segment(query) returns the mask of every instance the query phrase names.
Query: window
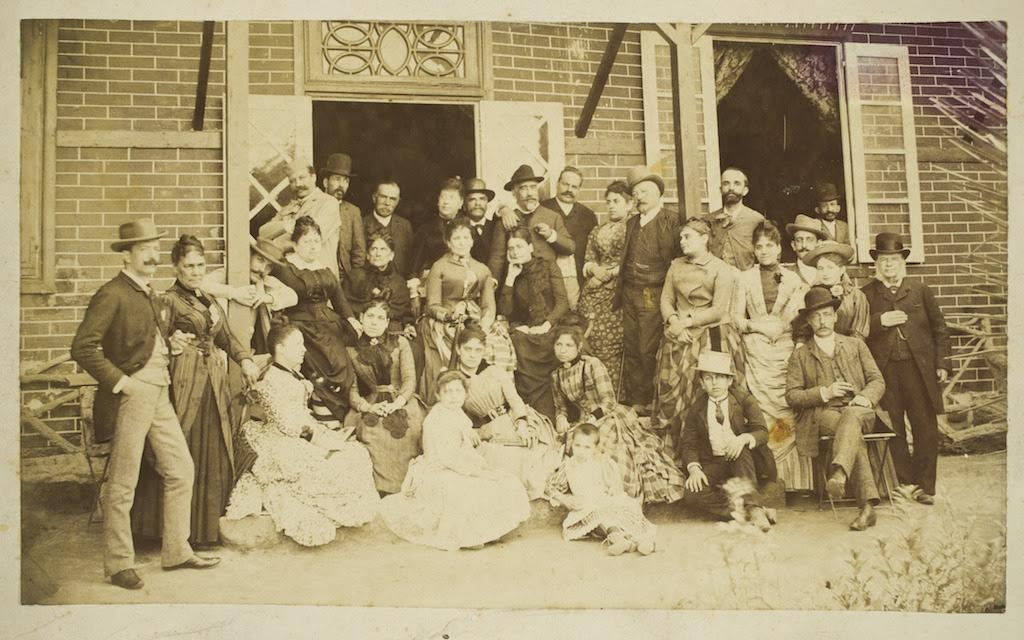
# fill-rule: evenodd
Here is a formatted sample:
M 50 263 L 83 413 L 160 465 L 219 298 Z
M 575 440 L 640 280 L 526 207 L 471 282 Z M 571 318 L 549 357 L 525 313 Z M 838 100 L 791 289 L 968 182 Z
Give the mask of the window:
M 362 93 L 385 91 L 404 94 L 483 95 L 483 79 L 484 59 L 482 42 L 486 34 L 483 26 L 476 23 L 452 23 L 309 21 L 305 29 L 306 73 L 306 88 L 315 91 Z
M 54 254 L 55 244 L 54 236 L 55 160 L 57 46 L 57 20 L 22 20 L 21 25 L 22 48 L 21 71 L 21 113 L 20 238 L 22 291 L 26 293 L 46 293 L 54 291 L 55 262 Z
M 699 76 L 694 92 L 697 105 L 702 174 L 702 199 L 712 211 L 721 205 L 717 187 L 720 165 L 751 163 L 768 175 L 752 182 L 748 205 L 761 198 L 768 217 L 783 224 L 802 212 L 810 212 L 808 188 L 816 182 L 833 182 L 845 196 L 845 210 L 860 260 L 868 263 L 870 241 L 879 231 L 896 231 L 908 238 L 912 249 L 910 261 L 923 262 L 924 252 L 908 55 L 905 47 L 892 45 L 789 42 L 752 38 L 732 40 L 702 37 L 694 48 Z M 669 45 L 658 33 L 645 31 L 642 40 L 643 81 L 647 162 L 661 167 L 667 183 L 667 196 L 676 199 Z M 748 115 L 772 137 L 775 147 L 760 158 L 735 158 L 744 145 L 735 141 L 737 124 L 744 117 L 722 92 L 722 81 L 731 88 L 737 85 L 758 108 L 773 103 L 784 106 L 769 118 L 752 112 Z M 735 65 L 756 70 L 752 75 L 763 81 L 770 71 L 778 78 L 776 96 L 737 83 Z M 799 143 L 819 157 L 814 164 L 791 162 L 800 159 Z M 823 123 L 816 134 L 807 124 L 815 117 Z M 765 140 L 751 141 L 750 149 L 765 149 Z M 809 119 L 800 119 L 796 104 L 800 102 Z M 774 176 L 788 166 L 793 176 Z M 758 187 L 772 191 L 769 197 L 756 193 Z

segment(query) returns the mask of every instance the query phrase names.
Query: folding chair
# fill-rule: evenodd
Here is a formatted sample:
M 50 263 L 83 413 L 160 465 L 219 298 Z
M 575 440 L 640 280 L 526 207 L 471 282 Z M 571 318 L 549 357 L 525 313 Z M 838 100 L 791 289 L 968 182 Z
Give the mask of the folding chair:
M 890 431 L 881 431 L 864 434 L 863 438 L 867 446 L 869 459 L 872 463 L 872 473 L 879 495 L 887 497 L 889 502 L 889 507 L 893 506 L 892 488 L 887 477 L 887 464 L 891 459 L 889 448 L 889 440 L 894 438 L 896 434 Z M 832 436 L 826 435 L 820 437 L 820 445 L 819 456 L 813 460 L 814 475 L 819 511 L 827 502 L 831 507 L 834 517 L 838 517 L 836 510 L 838 502 L 839 508 L 853 508 L 857 507 L 855 498 L 845 497 L 834 501 L 826 492 L 827 473 L 832 456 Z

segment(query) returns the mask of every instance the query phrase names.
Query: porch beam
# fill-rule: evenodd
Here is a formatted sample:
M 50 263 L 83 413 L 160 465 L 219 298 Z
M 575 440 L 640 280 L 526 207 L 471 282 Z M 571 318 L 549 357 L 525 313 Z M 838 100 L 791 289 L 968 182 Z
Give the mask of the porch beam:
M 629 25 L 625 23 L 615 24 L 608 41 L 603 56 L 595 76 L 575 129 L 576 138 L 585 138 L 593 117 L 609 77 L 626 31 Z
M 698 126 L 695 101 L 696 72 L 693 51 L 693 31 L 689 23 L 676 23 L 669 29 L 658 25 L 663 34 L 671 34 L 670 44 L 672 73 L 673 116 L 675 121 L 674 134 L 674 146 L 679 202 L 687 217 L 701 214 L 698 136 Z
M 705 35 L 712 25 L 712 23 L 701 23 L 693 27 L 691 38 L 691 43 L 696 45 L 698 41 L 701 37 Z
M 214 29 L 214 21 L 204 21 L 201 44 L 200 57 L 196 91 L 196 98 L 193 117 L 192 128 L 196 131 L 203 131 L 204 123 L 209 74 L 212 52 L 212 45 Z
M 225 236 L 226 242 L 225 261 L 228 285 L 241 286 L 249 284 L 249 148 L 248 144 L 249 98 L 249 21 L 226 21 L 226 95 L 224 124 L 225 138 L 223 166 L 225 175 Z M 232 300 L 229 309 L 229 326 L 236 336 L 248 336 L 249 310 Z

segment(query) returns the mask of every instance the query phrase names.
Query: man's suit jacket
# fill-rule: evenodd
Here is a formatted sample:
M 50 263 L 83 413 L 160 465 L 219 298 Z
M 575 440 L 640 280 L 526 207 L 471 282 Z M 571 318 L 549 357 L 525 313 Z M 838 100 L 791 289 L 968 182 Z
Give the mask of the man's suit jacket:
M 819 427 L 822 410 L 828 405 L 821 397 L 821 387 L 831 385 L 835 380 L 832 367 L 828 364 L 830 360 L 839 371 L 842 378 L 856 389 L 856 394 L 865 397 L 876 410 L 885 390 L 885 382 L 873 357 L 863 340 L 836 333 L 834 357 L 830 358 L 817 345 L 813 338 L 796 348 L 790 357 L 787 368 L 786 402 L 796 413 L 796 440 L 799 453 L 805 456 L 817 457 L 819 448 Z M 886 422 L 887 417 L 879 416 Z
M 362 214 L 358 207 L 342 199 L 339 203 L 339 210 L 340 222 L 337 260 L 346 275 L 351 273 L 353 269 L 363 266 L 366 261 L 366 237 L 363 229 Z
M 761 409 L 753 395 L 744 389 L 732 386 L 727 399 L 730 428 L 737 435 L 749 432 L 754 438 L 757 446 L 750 452 L 754 455 L 758 478 L 764 480 L 775 480 L 777 476 L 777 469 L 772 451 L 766 446 L 769 435 Z M 704 465 L 711 461 L 714 457 L 711 445 L 707 420 L 708 394 L 702 390 L 697 395 L 695 401 L 688 410 L 683 427 L 679 446 L 683 470 L 693 461 Z
M 675 258 L 681 256 L 680 237 L 680 224 L 679 214 L 676 209 L 663 205 L 662 209 L 654 219 L 648 223 L 657 226 L 657 235 L 658 251 L 665 263 L 667 272 L 668 267 Z M 625 283 L 626 263 L 629 253 L 630 244 L 640 228 L 640 215 L 631 215 L 626 222 L 625 241 L 617 281 L 615 296 L 613 300 L 613 308 L 618 309 L 621 303 L 622 289 Z
M 902 310 L 909 318 L 900 328 L 927 389 L 934 411 L 938 414 L 944 413 L 942 394 L 936 376 L 936 370 L 940 368 L 952 371 L 951 348 L 949 333 L 942 313 L 931 288 L 921 282 L 904 278 L 895 295 L 879 280 L 873 280 L 861 288 L 869 303 L 871 328 L 866 342 L 880 369 L 884 372 L 898 340 L 897 327 L 882 327 L 880 318 L 882 313 L 893 310 Z
M 850 235 L 848 223 L 842 220 L 835 220 L 835 232 L 834 236 L 828 229 L 819 217 L 812 215 L 811 217 L 818 221 L 820 227 L 827 237 L 827 239 L 853 246 L 852 239 Z
M 534 255 L 542 257 L 556 264 L 557 256 L 572 255 L 576 246 L 572 236 L 566 227 L 561 213 L 553 211 L 543 206 L 539 206 L 530 214 L 526 214 L 517 208 L 516 211 L 520 218 L 519 226 L 527 225 L 531 234 L 534 250 Z M 510 232 L 499 226 L 495 228 L 489 259 L 487 266 L 499 284 L 503 284 L 507 259 L 507 243 Z M 555 230 L 556 238 L 555 243 L 549 243 L 533 229 L 542 222 Z M 497 226 L 502 223 L 496 221 Z
M 403 278 L 407 279 L 411 278 L 413 254 L 413 232 L 410 222 L 397 214 L 393 214 L 387 228 L 394 242 L 395 257 L 393 262 L 395 269 Z M 370 235 L 383 228 L 372 213 L 363 217 L 363 226 L 368 244 Z
M 322 246 L 319 258 L 324 265 L 340 278 L 339 262 L 339 243 L 342 220 L 337 199 L 315 187 L 304 199 L 294 198 L 275 214 L 273 218 L 261 226 L 258 232 L 258 237 L 270 239 L 282 250 L 286 250 L 292 246 L 291 236 L 296 220 L 303 215 L 308 215 L 316 222 L 320 229 L 322 241 Z
M 495 229 L 500 226 L 501 221 L 493 217 L 491 220 L 486 220 L 478 233 L 474 225 L 473 242 L 473 247 L 471 250 L 471 256 L 476 260 L 486 265 L 490 262 L 491 251 Z M 463 215 L 462 218 L 469 221 L 468 216 Z
M 100 384 L 95 400 L 93 416 L 97 442 L 109 440 L 113 435 L 120 399 L 112 390 L 123 376 L 129 376 L 140 370 L 152 355 L 158 330 L 163 340 L 167 337 L 166 309 L 158 299 L 151 299 L 131 277 L 122 272 L 101 287 L 93 296 L 72 342 L 71 357 Z
M 575 244 L 574 256 L 576 265 L 576 273 L 581 287 L 584 283 L 583 269 L 587 244 L 591 230 L 597 225 L 597 218 L 593 210 L 575 201 L 568 215 L 563 215 L 565 225 L 573 239 Z M 558 213 L 563 213 L 555 197 L 541 202 L 541 205 Z

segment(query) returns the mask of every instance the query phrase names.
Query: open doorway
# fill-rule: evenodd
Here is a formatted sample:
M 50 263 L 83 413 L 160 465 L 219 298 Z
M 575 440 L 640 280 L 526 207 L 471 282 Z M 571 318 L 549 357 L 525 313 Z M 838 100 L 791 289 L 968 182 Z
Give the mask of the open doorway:
M 389 177 L 395 179 L 401 187 L 401 199 L 397 213 L 410 220 L 414 228 L 434 212 L 440 185 L 447 178 L 457 175 L 465 179 L 474 176 L 476 171 L 475 119 L 473 105 L 313 101 L 313 152 L 315 166 L 322 167 L 331 153 L 344 152 L 353 158 L 353 170 L 358 176 L 352 179 L 347 199 L 360 208 L 365 216 L 372 211 L 371 195 L 378 180 Z
M 735 165 L 749 177 L 750 191 L 744 202 L 776 223 L 784 233 L 784 225 L 801 213 L 813 214 L 815 199 L 812 188 L 817 183 L 830 182 L 842 191 L 844 183 L 843 152 L 838 104 L 839 100 L 836 49 L 826 46 L 714 41 L 720 160 L 722 169 Z M 795 258 L 788 241 L 783 241 L 783 260 L 791 261 Z M 847 209 L 844 199 L 840 219 L 846 219 Z

